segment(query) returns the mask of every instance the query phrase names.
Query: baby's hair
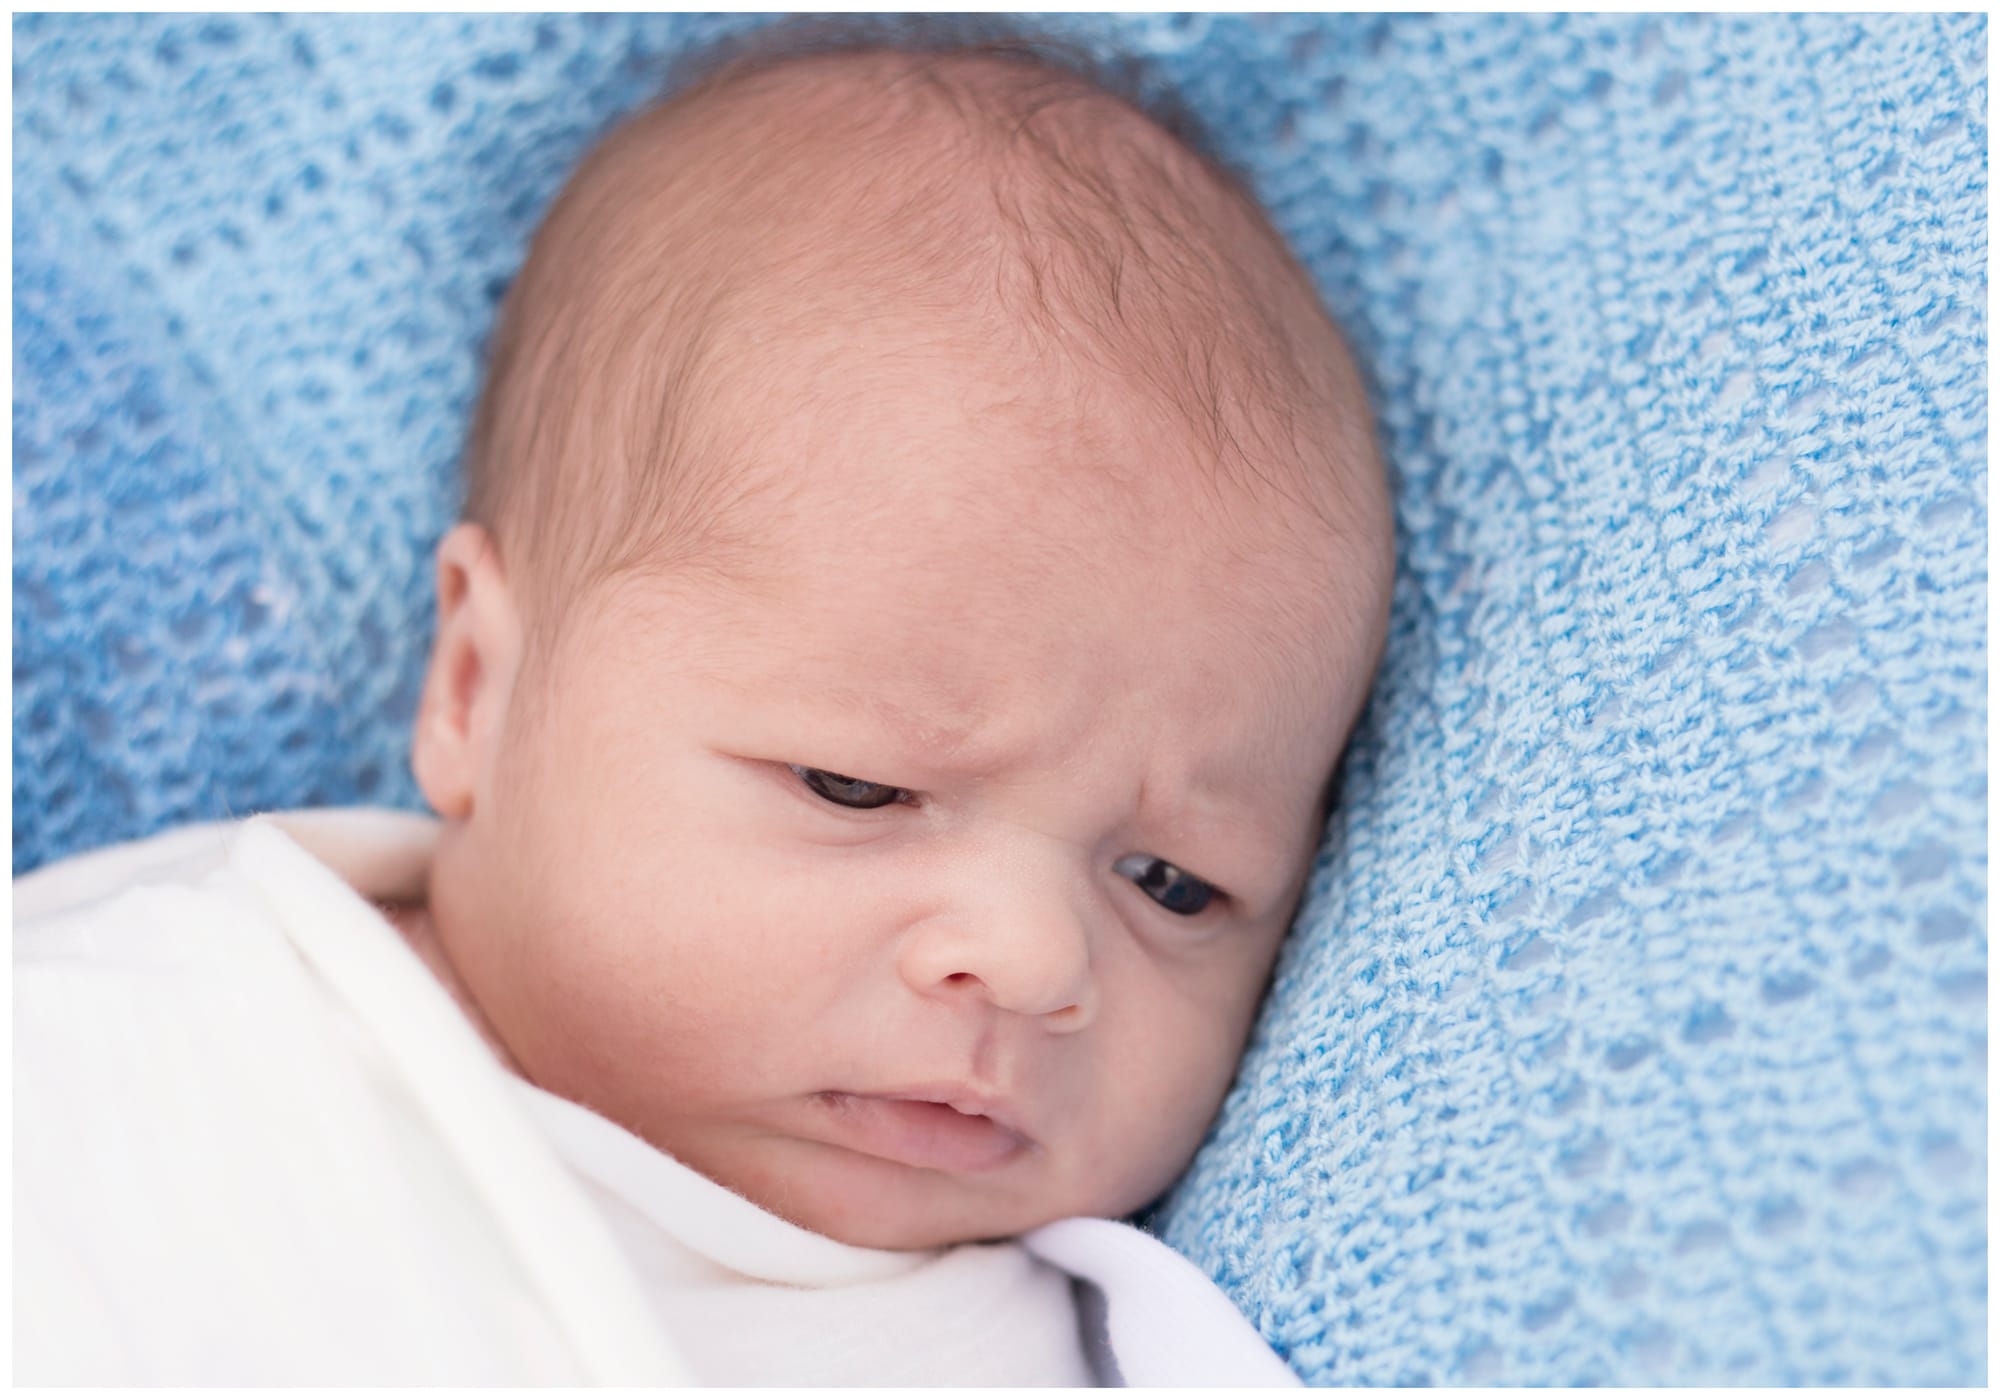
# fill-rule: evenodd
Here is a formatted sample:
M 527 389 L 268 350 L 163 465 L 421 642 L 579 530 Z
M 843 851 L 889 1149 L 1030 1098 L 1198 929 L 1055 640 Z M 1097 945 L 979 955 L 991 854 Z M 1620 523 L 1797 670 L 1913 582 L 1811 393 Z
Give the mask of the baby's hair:
M 890 51 L 911 59 L 911 71 L 939 84 L 947 98 L 959 95 L 935 64 L 925 65 L 923 59 L 987 58 L 1012 62 L 1082 83 L 1133 108 L 1198 158 L 1214 178 L 1254 206 L 1257 202 L 1248 180 L 1222 153 L 1207 125 L 1141 56 L 1122 52 L 1099 52 L 1046 31 L 1032 29 L 1013 17 L 989 14 L 803 15 L 738 33 L 675 59 L 663 88 L 669 96 L 686 95 L 805 58 Z M 1032 105 L 1017 112 L 1023 122 L 1032 115 Z
M 756 373 L 755 356 L 726 332 L 732 314 L 784 319 L 814 308 L 815 279 L 884 288 L 939 313 L 1036 337 L 1037 353 L 1133 378 L 1189 429 L 1216 467 L 1204 484 L 1218 502 L 1232 485 L 1274 490 L 1304 515 L 1356 535 L 1349 505 L 1381 489 L 1359 381 L 1308 280 L 1242 180 L 1217 154 L 1202 125 L 1135 60 L 1110 60 L 990 17 L 860 17 L 774 23 L 682 61 L 662 102 L 623 122 L 586 158 L 550 211 L 502 310 L 466 456 L 466 517 L 493 531 L 511 573 L 567 585 L 539 588 L 530 628 L 551 624 L 581 584 L 637 567 L 742 582 L 758 554 L 751 498 L 785 488 L 742 471 L 731 444 L 695 411 L 719 372 Z M 807 217 L 844 218 L 868 237 L 829 250 L 781 200 L 824 173 L 825 153 L 808 142 L 837 125 L 858 173 L 821 189 Z M 753 154 L 701 166 L 692 114 L 758 137 Z M 774 89 L 810 129 L 755 130 L 732 107 Z M 857 75 L 884 109 L 872 114 L 838 87 Z M 902 183 L 893 191 L 865 161 L 891 155 Z M 723 213 L 750 217 L 756 236 L 729 241 Z M 787 278 L 791 300 L 775 306 L 760 279 Z M 1331 455 L 1347 470 L 1306 469 Z

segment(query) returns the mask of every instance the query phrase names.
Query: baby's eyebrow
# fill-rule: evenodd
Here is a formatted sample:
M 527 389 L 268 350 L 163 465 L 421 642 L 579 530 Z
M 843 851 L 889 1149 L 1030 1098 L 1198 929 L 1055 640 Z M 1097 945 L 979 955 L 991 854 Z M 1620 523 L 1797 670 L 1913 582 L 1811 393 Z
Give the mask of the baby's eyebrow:
M 949 705 L 930 705 L 909 709 L 877 691 L 832 686 L 820 690 L 820 697 L 842 710 L 866 712 L 880 723 L 880 736 L 890 748 L 904 749 L 913 743 L 923 746 L 925 761 L 950 767 L 949 755 L 960 753 L 980 730 L 978 719 Z
M 1290 845 L 1273 803 L 1255 801 L 1253 794 L 1246 790 L 1233 801 L 1200 801 L 1191 794 L 1185 799 L 1181 814 L 1190 819 L 1197 832 L 1202 850 L 1219 850 L 1230 854 L 1233 869 L 1240 871 L 1273 871 L 1285 862 Z M 1143 783 L 1138 806 L 1142 821 L 1148 814 L 1148 799 Z

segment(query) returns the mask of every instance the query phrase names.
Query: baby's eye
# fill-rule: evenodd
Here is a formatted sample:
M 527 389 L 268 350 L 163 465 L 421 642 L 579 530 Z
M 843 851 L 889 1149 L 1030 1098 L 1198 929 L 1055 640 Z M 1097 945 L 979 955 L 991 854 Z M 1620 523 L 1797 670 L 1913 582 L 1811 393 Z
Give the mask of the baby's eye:
M 814 792 L 829 802 L 839 806 L 858 809 L 872 809 L 888 805 L 907 795 L 903 789 L 857 779 L 795 764 L 787 764 L 789 768 Z
M 1114 863 L 1114 871 L 1130 878 L 1150 897 L 1173 913 L 1189 916 L 1202 913 L 1218 890 L 1169 862 L 1145 855 L 1126 856 Z

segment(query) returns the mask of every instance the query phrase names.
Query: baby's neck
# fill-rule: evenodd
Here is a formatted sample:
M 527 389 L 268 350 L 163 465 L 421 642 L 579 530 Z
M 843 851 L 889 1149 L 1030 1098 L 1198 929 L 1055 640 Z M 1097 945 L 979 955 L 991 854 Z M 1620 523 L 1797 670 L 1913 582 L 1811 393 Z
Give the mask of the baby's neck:
M 505 1069 L 519 1077 L 526 1077 L 481 1011 L 453 967 L 439 938 L 426 903 L 393 903 L 379 906 L 382 914 L 450 995 L 468 1021 Z

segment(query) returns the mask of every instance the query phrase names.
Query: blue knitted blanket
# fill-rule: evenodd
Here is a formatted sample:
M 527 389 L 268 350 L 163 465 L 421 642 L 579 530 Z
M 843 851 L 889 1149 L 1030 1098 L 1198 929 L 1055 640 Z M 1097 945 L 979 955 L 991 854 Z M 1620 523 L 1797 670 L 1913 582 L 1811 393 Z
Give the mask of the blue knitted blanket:
M 1387 657 L 1300 920 L 1224 1116 L 1154 1226 L 1213 1275 L 1305 1378 L 1317 1383 L 1983 1383 L 1986 1371 L 1986 24 L 1981 16 L 1381 17 L 1070 17 L 1051 27 L 1147 56 L 1254 181 L 1358 345 L 1395 473 L 1401 566 Z M 455 510 L 455 463 L 493 309 L 542 209 L 577 154 L 689 45 L 757 21 L 743 16 L 75 16 L 21 17 L 14 24 L 14 870 L 183 821 L 307 803 L 415 802 L 405 744 L 430 623 L 428 552 Z

